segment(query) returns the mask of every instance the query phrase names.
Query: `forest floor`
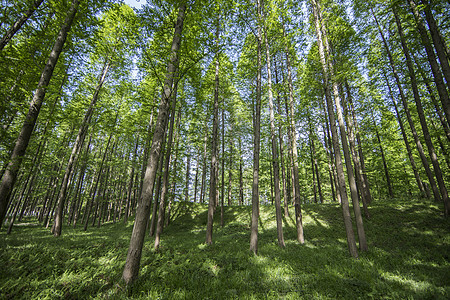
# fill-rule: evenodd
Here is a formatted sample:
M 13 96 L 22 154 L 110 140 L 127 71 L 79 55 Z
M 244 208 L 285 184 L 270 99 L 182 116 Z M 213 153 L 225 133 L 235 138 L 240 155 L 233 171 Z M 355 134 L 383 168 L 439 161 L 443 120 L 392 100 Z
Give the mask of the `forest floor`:
M 333 204 L 307 204 L 302 207 L 306 243 L 302 245 L 297 244 L 293 214 L 284 221 L 285 249 L 279 249 L 277 242 L 274 206 L 262 206 L 259 227 L 259 249 L 257 257 L 249 252 L 249 230 L 251 207 L 225 207 L 225 226 L 220 228 L 220 208 L 217 209 L 213 235 L 214 245 L 205 246 L 206 205 L 183 203 L 178 205 L 173 215 L 174 221 L 164 230 L 160 252 L 153 249 L 153 238 L 146 237 L 138 282 L 127 289 L 121 279 L 133 223 L 109 223 L 83 231 L 81 227 L 74 229 L 65 225 L 61 237 L 55 238 L 32 218 L 14 226 L 11 235 L 6 235 L 4 227 L 0 234 L 0 299 L 185 299 L 450 299 L 450 218 L 444 219 L 441 208 L 424 200 L 404 199 L 374 202 L 370 208 L 371 220 L 364 219 L 369 250 L 356 259 L 349 257 L 340 206 Z

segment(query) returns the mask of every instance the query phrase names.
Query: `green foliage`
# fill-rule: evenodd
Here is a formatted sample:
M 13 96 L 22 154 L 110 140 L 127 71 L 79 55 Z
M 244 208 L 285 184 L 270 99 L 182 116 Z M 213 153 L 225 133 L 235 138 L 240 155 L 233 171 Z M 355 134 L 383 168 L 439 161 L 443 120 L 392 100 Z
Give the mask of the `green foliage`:
M 330 204 L 323 205 L 311 204 L 303 205 L 306 243 L 302 246 L 295 242 L 295 224 L 291 216 L 283 221 L 287 248 L 281 249 L 277 246 L 274 206 L 261 206 L 259 253 L 256 257 L 247 250 L 251 208 L 232 206 L 225 209 L 225 228 L 215 227 L 215 245 L 207 246 L 203 243 L 207 209 L 204 205 L 180 202 L 174 208 L 173 221 L 162 236 L 162 248 L 155 253 L 151 238 L 145 242 L 139 280 L 127 290 L 120 278 L 132 225 L 106 223 L 99 229 L 95 228 L 84 232 L 69 227 L 60 239 L 55 239 L 43 228 L 29 220 L 17 225 L 14 233 L 7 237 L 3 231 L 0 236 L 0 263 L 3 267 L 0 279 L 0 298 L 28 299 L 32 298 L 67 299 L 103 298 L 116 299 L 180 299 L 296 299 L 303 298 L 326 299 L 432 299 L 447 299 L 450 295 L 448 280 L 450 273 L 448 250 L 450 246 L 449 221 L 439 215 L 440 209 L 432 204 L 412 199 L 392 199 L 375 203 L 370 209 L 373 218 L 365 221 L 367 235 L 369 239 L 369 251 L 362 254 L 357 261 L 348 256 L 339 205 Z

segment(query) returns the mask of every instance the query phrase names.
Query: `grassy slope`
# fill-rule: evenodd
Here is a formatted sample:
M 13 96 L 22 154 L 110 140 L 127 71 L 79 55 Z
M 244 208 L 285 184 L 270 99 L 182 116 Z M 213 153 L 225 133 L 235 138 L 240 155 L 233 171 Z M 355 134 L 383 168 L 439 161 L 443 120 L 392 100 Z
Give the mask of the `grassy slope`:
M 206 206 L 190 204 L 179 208 L 174 221 L 164 232 L 161 252 L 155 252 L 152 247 L 153 239 L 147 237 L 138 281 L 131 290 L 126 290 L 120 279 L 126 255 L 132 224 L 106 224 L 99 228 L 91 228 L 86 231 L 64 227 L 62 236 L 56 240 L 48 230 L 30 222 L 15 227 L 11 235 L 7 237 L 3 229 L 0 235 L 0 299 L 108 298 L 113 299 L 131 298 L 168 299 L 333 299 L 408 299 L 450 299 L 450 219 L 443 219 L 440 209 L 432 204 L 409 200 L 375 203 L 371 208 L 372 220 L 364 220 L 370 249 L 356 261 L 348 256 L 340 208 L 336 205 L 303 205 L 306 244 L 302 246 L 295 243 L 295 227 L 292 218 L 285 220 L 286 249 L 278 248 L 273 206 L 261 206 L 259 256 L 254 256 L 248 252 L 250 207 L 232 207 L 226 209 L 226 226 L 222 228 L 215 223 L 213 246 L 204 245 L 206 217 Z

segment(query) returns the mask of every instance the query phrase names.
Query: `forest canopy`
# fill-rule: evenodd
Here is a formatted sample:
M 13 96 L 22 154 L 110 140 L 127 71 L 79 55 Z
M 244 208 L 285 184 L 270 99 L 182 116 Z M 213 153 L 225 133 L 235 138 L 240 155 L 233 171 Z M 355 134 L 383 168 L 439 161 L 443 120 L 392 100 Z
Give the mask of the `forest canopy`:
M 450 2 L 423 0 L 305 0 L 301 1 L 259 0 L 175 0 L 141 1 L 139 7 L 130 7 L 127 1 L 101 0 L 2 0 L 0 19 L 0 227 L 9 234 L 21 219 L 33 219 L 58 238 L 71 226 L 82 230 L 108 223 L 133 223 L 122 279 L 128 286 L 137 280 L 146 235 L 152 236 L 154 251 L 160 249 L 163 229 L 168 227 L 185 202 L 204 204 L 205 244 L 214 243 L 214 226 L 225 226 L 227 213 L 233 206 L 248 206 L 251 217 L 245 230 L 251 253 L 258 254 L 260 206 L 273 206 L 278 247 L 285 248 L 286 219 L 291 218 L 295 234 L 286 238 L 303 246 L 309 234 L 303 227 L 303 205 L 337 204 L 341 211 L 340 220 L 349 255 L 355 258 L 370 249 L 370 235 L 366 236 L 365 223 L 372 217 L 371 204 L 396 198 L 414 198 L 439 207 L 437 214 L 447 220 L 450 210 L 448 191 L 450 180 Z

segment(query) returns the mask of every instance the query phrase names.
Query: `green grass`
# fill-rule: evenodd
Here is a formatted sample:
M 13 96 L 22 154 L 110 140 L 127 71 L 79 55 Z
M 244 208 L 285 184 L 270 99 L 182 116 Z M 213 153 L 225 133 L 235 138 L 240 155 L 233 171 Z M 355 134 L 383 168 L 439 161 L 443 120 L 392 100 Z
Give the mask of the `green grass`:
M 295 240 L 295 226 L 292 218 L 284 219 L 286 248 L 280 249 L 277 245 L 274 206 L 261 206 L 259 253 L 255 256 L 249 252 L 250 207 L 230 207 L 225 210 L 226 226 L 222 228 L 215 222 L 212 246 L 205 246 L 206 207 L 198 204 L 179 205 L 173 223 L 164 231 L 161 251 L 153 251 L 153 238 L 146 238 L 139 277 L 136 283 L 129 289 L 120 281 L 133 223 L 104 224 L 101 228 L 89 228 L 87 232 L 65 226 L 61 238 L 54 238 L 48 230 L 30 220 L 15 226 L 11 235 L 6 236 L 4 227 L 0 235 L 0 299 L 121 299 L 125 298 L 148 299 L 378 299 L 450 299 L 450 220 L 442 217 L 441 208 L 421 200 L 395 200 L 374 203 L 370 209 L 373 218 L 364 221 L 370 250 L 356 260 L 349 257 L 339 205 L 323 205 L 311 204 L 303 206 L 305 239 L 305 245 L 299 245 Z M 221 216 L 218 209 L 216 217 Z

